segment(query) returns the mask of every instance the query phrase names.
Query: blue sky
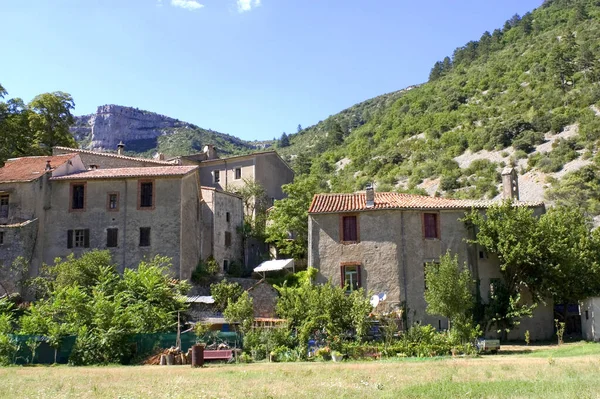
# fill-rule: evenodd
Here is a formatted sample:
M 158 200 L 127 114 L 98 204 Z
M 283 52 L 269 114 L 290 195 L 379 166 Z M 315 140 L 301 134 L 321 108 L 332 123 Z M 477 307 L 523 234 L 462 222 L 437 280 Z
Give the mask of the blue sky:
M 9 91 L 9 97 L 20 97 L 27 101 L 40 93 L 59 90 L 70 93 L 74 97 L 77 115 L 95 112 L 97 105 L 120 104 L 156 112 L 249 140 L 279 137 L 283 131 L 295 132 L 298 124 L 309 126 L 358 102 L 426 80 L 432 64 L 468 41 L 479 38 L 484 31 L 500 27 L 515 13 L 523 14 L 539 6 L 542 0 L 244 0 L 32 0 L 22 1 L 0 0 L 3 39 L 0 48 L 0 83 Z

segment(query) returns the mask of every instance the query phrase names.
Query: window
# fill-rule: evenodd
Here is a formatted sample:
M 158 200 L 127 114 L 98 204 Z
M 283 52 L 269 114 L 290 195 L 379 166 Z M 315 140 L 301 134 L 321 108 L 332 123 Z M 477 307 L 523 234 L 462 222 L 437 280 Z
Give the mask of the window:
M 230 212 L 226 212 L 226 222 L 228 222 L 229 224 L 230 220 Z
M 341 241 L 344 243 L 354 243 L 358 242 L 358 221 L 356 215 L 347 215 L 341 217 Z
M 230 247 L 231 245 L 231 233 L 229 232 L 225 232 L 225 247 Z
M 479 258 L 482 259 L 487 259 L 488 257 L 487 252 L 483 250 L 480 250 L 479 253 Z
M 85 191 L 86 183 L 73 183 L 71 186 L 71 211 L 85 211 Z
M 2 218 L 6 218 L 8 217 L 9 207 L 9 195 L 3 194 L 1 195 L 0 196 L 0 217 Z
M 0 245 L 3 245 L 5 240 L 4 233 L 5 232 L 0 232 Z
M 140 235 L 139 246 L 142 247 L 146 247 L 150 246 L 151 240 L 150 238 L 151 234 L 151 228 L 149 227 L 141 227 L 140 230 Z
M 423 230 L 425 239 L 439 239 L 438 224 L 438 213 L 423 213 Z
M 357 290 L 361 287 L 361 268 L 360 264 L 356 263 L 342 263 L 341 268 L 341 286 L 347 288 L 345 289 L 349 292 Z
M 226 273 L 228 271 L 229 267 L 229 262 L 228 260 L 224 260 L 223 263 L 223 269 Z
M 235 179 L 237 180 L 241 179 L 242 175 L 242 173 L 241 168 L 236 168 L 235 171 Z
M 119 193 L 108 193 L 107 196 L 107 210 L 110 211 L 118 211 L 119 207 Z
M 150 209 L 154 207 L 154 185 L 153 181 L 139 181 L 139 208 L 150 208 Z
M 67 248 L 89 248 L 89 229 L 78 229 L 74 230 L 68 230 L 67 243 Z
M 589 313 L 587 309 L 585 312 L 585 316 L 586 320 L 589 320 Z
M 116 228 L 108 228 L 107 231 L 107 236 L 106 247 L 111 248 L 117 247 L 118 245 L 118 229 Z
M 214 170 L 213 173 L 213 182 L 215 183 L 219 183 L 220 181 L 220 171 L 218 170 Z

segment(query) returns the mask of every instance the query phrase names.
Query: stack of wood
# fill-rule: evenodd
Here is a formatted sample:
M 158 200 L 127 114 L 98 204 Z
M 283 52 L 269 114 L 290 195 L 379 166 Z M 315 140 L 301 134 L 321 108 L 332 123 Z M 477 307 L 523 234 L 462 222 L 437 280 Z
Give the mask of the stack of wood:
M 187 353 L 183 353 L 179 347 L 171 347 L 160 352 L 147 358 L 143 363 L 145 365 L 185 365 L 190 364 L 191 360 L 191 352 L 189 349 Z

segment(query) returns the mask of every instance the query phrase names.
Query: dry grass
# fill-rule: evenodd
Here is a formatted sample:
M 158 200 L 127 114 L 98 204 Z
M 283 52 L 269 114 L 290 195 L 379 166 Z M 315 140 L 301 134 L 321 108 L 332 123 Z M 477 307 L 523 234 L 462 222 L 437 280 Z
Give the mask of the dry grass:
M 82 367 L 12 367 L 0 369 L 0 398 L 258 398 L 281 397 L 304 398 L 406 398 L 457 397 L 526 398 L 534 397 L 553 398 L 600 398 L 600 344 L 569 344 L 560 349 L 541 350 L 528 354 L 488 356 L 466 359 L 414 359 L 365 362 L 323 363 L 263 363 L 244 365 L 211 365 L 202 369 L 192 369 L 188 366 Z

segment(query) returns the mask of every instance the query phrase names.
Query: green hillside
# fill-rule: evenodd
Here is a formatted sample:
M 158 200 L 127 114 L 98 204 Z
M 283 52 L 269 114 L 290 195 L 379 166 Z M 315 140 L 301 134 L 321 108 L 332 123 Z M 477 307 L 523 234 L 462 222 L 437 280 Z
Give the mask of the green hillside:
M 465 198 L 491 198 L 497 196 L 501 169 L 508 165 L 516 166 L 523 176 L 524 185 L 531 181 L 541 187 L 542 193 L 524 193 L 525 197 L 545 194 L 549 200 L 579 204 L 596 215 L 600 212 L 596 198 L 600 197 L 597 146 L 600 135 L 600 103 L 600 0 L 554 0 L 521 17 L 516 15 L 492 33 L 486 32 L 478 39 L 456 49 L 453 55 L 433 65 L 429 82 L 406 90 L 384 95 L 354 106 L 290 137 L 290 145 L 278 150 L 292 162 L 300 176 L 311 175 L 328 182 L 330 190 L 345 192 L 363 189 L 370 182 L 376 182 L 378 190 L 418 192 Z

